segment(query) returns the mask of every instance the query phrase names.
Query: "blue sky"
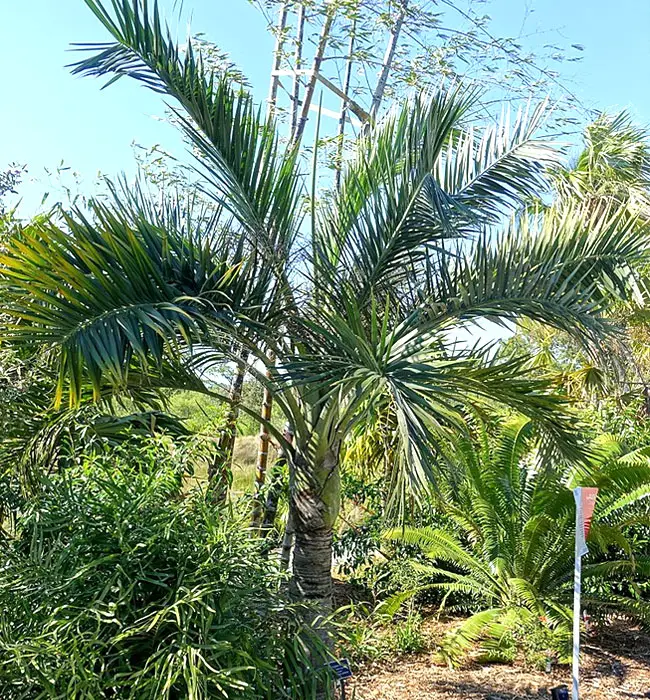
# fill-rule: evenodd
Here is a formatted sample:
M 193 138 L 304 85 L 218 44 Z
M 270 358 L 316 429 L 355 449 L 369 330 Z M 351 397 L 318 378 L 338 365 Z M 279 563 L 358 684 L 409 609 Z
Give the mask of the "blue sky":
M 111 175 L 134 172 L 133 141 L 148 146 L 158 143 L 179 156 L 183 148 L 174 129 L 159 119 L 164 111 L 161 98 L 126 79 L 102 92 L 100 81 L 72 76 L 64 66 L 76 57 L 68 51 L 70 43 L 106 40 L 105 33 L 81 0 L 0 0 L 0 80 L 2 99 L 0 111 L 0 167 L 12 161 L 28 164 L 30 177 L 20 191 L 24 197 L 22 212 L 25 216 L 37 208 L 42 192 L 54 188 L 43 168 L 55 169 L 61 161 L 81 175 L 81 189 L 90 189 L 98 172 Z M 606 109 L 628 108 L 642 124 L 650 124 L 650 95 L 647 87 L 650 74 L 650 0 L 494 0 L 485 7 L 494 18 L 493 33 L 507 35 L 518 32 L 524 14 L 528 11 L 526 31 L 534 34 L 528 41 L 533 49 L 547 41 L 584 44 L 583 62 L 566 64 L 565 77 L 581 100 L 591 108 Z M 264 18 L 245 0 L 184 0 L 185 14 L 191 13 L 192 32 L 200 31 L 228 52 L 249 78 L 259 99 L 266 97 L 273 39 L 266 34 Z M 160 0 L 161 6 L 171 12 L 174 0 Z

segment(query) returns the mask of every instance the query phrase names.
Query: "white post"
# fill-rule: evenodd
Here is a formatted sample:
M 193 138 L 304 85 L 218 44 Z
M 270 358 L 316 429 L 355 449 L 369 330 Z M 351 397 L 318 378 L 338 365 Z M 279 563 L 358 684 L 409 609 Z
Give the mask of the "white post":
M 581 566 L 584 542 L 583 530 L 583 520 L 581 510 L 581 497 L 579 493 L 576 496 L 576 514 L 575 547 L 574 589 L 573 624 L 573 636 L 572 689 L 572 700 L 579 700 L 580 628 L 581 590 Z
M 598 493 L 598 489 L 594 487 L 577 487 L 573 491 L 576 508 L 574 590 L 573 631 L 572 700 L 579 700 L 580 633 L 581 603 L 581 583 L 582 557 L 589 552 L 586 543 Z

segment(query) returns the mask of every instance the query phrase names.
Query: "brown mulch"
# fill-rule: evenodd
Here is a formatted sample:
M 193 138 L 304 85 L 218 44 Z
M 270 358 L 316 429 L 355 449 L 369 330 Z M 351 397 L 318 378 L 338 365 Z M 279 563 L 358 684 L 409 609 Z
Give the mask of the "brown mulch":
M 349 684 L 348 695 L 356 700 L 529 700 L 550 697 L 550 688 L 564 684 L 571 686 L 571 675 L 569 667 L 556 667 L 549 673 L 508 665 L 473 665 L 453 670 L 434 664 L 432 653 L 406 657 L 366 669 Z M 586 700 L 607 700 L 649 697 L 650 685 L 650 636 L 633 627 L 620 623 L 591 632 L 584 642 L 581 676 L 581 699 Z

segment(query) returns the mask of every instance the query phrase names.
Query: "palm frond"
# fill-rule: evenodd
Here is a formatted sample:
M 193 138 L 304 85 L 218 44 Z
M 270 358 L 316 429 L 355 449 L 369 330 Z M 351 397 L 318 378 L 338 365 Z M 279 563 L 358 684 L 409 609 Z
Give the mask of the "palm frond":
M 119 212 L 99 203 L 93 203 L 91 221 L 81 212 L 65 216 L 67 232 L 48 221 L 33 223 L 19 231 L 9 240 L 0 260 L 2 267 L 2 288 L 10 321 L 6 338 L 24 348 L 50 347 L 59 373 L 58 401 L 67 385 L 71 406 L 79 402 L 86 380 L 92 384 L 97 397 L 105 379 L 117 386 L 124 386 L 134 362 L 144 376 L 152 366 L 162 367 L 165 362 L 176 363 L 185 350 L 209 335 L 209 318 L 216 319 L 231 314 L 231 286 L 237 287 L 239 267 L 228 264 L 228 245 L 221 239 L 215 242 L 171 229 L 163 230 L 141 218 L 130 221 Z
M 110 83 L 124 76 L 134 78 L 156 92 L 168 95 L 178 102 L 187 116 L 177 113 L 185 133 L 200 154 L 204 172 L 211 186 L 204 190 L 230 211 L 268 256 L 282 261 L 287 255 L 298 229 L 297 203 L 300 192 L 300 180 L 296 175 L 297 149 L 283 150 L 280 146 L 273 121 L 263 119 L 246 90 L 232 88 L 229 75 L 215 77 L 205 66 L 200 53 L 195 51 L 192 40 L 188 38 L 183 53 L 161 19 L 157 3 L 150 4 L 139 0 L 111 0 L 105 4 L 98 0 L 85 0 L 87 4 L 114 39 L 114 43 L 77 45 L 80 50 L 93 52 L 92 56 L 73 64 L 73 73 L 94 76 L 111 76 Z
M 617 298 L 630 298 L 635 292 L 634 268 L 648 256 L 647 238 L 644 232 L 619 210 L 595 216 L 578 208 L 549 216 L 517 217 L 495 241 L 486 236 L 479 238 L 469 252 L 460 255 L 447 266 L 438 266 L 440 274 L 426 278 L 424 298 L 442 325 L 450 325 L 482 317 L 503 325 L 524 316 L 565 331 L 594 351 L 603 336 L 615 330 L 604 316 L 607 305 Z
M 341 190 L 323 210 L 319 223 L 314 259 L 317 274 L 349 284 L 356 294 L 364 296 L 398 286 L 410 277 L 421 273 L 431 252 L 446 250 L 445 240 L 463 239 L 520 205 L 543 186 L 543 166 L 557 157 L 557 152 L 548 141 L 535 136 L 545 111 L 543 104 L 530 115 L 520 113 L 511 129 L 508 116 L 499 124 L 487 129 L 484 136 L 477 140 L 474 129 L 462 130 L 462 120 L 477 95 L 457 88 L 414 99 L 400 110 L 389 115 L 360 145 L 357 158 L 346 172 Z

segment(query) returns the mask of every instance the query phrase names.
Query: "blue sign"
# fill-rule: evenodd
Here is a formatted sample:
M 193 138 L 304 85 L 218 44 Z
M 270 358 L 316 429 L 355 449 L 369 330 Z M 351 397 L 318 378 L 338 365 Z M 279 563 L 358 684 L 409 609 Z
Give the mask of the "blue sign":
M 342 659 L 340 660 L 334 660 L 329 662 L 328 664 L 335 674 L 338 680 L 344 680 L 352 677 L 352 673 L 348 659 Z

